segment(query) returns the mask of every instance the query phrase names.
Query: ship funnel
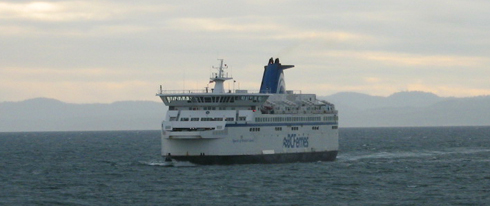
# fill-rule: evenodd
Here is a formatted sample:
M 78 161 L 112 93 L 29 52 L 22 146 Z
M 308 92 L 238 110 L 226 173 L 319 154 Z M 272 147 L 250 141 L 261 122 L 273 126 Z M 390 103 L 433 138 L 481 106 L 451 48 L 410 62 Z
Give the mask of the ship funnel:
M 283 70 L 294 67 L 294 65 L 281 65 L 278 58 L 274 59 L 270 58 L 268 63 L 269 64 L 264 67 L 264 71 L 261 85 L 260 89 L 260 93 L 285 93 L 286 89 L 285 84 Z

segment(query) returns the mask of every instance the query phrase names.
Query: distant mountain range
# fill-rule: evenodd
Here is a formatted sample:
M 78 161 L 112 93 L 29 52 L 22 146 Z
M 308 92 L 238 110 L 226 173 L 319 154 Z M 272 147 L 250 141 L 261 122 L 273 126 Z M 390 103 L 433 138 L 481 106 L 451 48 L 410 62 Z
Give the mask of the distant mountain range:
M 74 131 L 97 130 L 158 130 L 167 110 L 164 104 L 159 102 L 143 101 L 127 101 L 115 102 L 111 104 L 77 104 L 65 103 L 54 99 L 42 98 L 37 98 L 19 102 L 6 102 L 0 103 L 0 132 L 9 131 Z
M 319 97 L 335 104 L 337 109 L 339 110 L 340 126 L 347 127 L 371 127 L 426 126 L 485 126 L 490 125 L 490 96 L 483 96 L 464 98 L 444 97 L 440 97 L 434 94 L 425 92 L 399 92 L 386 97 L 372 96 L 359 93 L 344 92 L 328 96 Z
M 490 96 L 484 96 L 465 98 L 451 98 L 439 97 L 435 94 L 423 92 L 399 92 L 387 97 L 372 96 L 360 93 L 345 92 L 327 96 L 319 96 L 318 98 L 334 103 L 339 111 L 340 127 L 388 127 L 411 126 L 490 126 Z M 0 132 L 21 131 L 74 131 L 97 130 L 158 130 L 167 110 L 164 104 L 160 102 L 142 101 L 123 101 L 110 104 L 77 104 L 65 103 L 54 99 L 42 98 L 38 98 L 17 102 L 6 102 L 0 103 Z

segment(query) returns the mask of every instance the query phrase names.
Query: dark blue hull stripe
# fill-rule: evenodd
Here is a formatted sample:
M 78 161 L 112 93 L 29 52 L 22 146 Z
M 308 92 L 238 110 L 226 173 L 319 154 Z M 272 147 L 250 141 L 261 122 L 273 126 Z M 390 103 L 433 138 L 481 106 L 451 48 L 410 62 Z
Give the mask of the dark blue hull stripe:
M 314 125 L 328 125 L 337 126 L 338 124 L 339 123 L 329 122 L 297 122 L 293 123 L 260 123 L 242 124 L 244 123 L 236 124 L 226 124 L 226 127 L 252 127 L 271 126 L 295 126 Z
M 190 162 L 195 164 L 204 165 L 220 165 L 243 164 L 256 164 L 260 163 L 264 164 L 279 163 L 308 162 L 329 161 L 335 161 L 338 151 L 326 151 L 324 152 L 314 152 L 292 153 L 273 154 L 257 155 L 240 155 L 218 156 L 209 156 L 205 155 L 203 156 L 170 156 L 173 160 Z

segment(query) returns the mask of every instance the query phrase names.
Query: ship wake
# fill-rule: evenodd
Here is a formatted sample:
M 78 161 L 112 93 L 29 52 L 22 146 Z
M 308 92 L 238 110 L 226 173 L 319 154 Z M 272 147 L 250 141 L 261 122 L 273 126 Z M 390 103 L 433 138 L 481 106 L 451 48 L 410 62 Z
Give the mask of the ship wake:
M 174 160 L 170 161 L 156 160 L 153 160 L 149 161 L 139 161 L 140 164 L 148 166 L 167 167 L 193 167 L 198 166 L 194 164 L 189 162 L 177 161 Z
M 464 148 L 456 148 L 456 149 L 445 151 L 421 151 L 413 152 L 415 151 L 399 152 L 379 152 L 370 154 L 356 155 L 352 155 L 348 154 L 340 155 L 337 158 L 338 161 L 357 161 L 367 159 L 390 159 L 413 158 L 436 158 L 436 160 L 438 156 L 450 155 L 463 154 L 490 153 L 490 149 L 486 149 Z

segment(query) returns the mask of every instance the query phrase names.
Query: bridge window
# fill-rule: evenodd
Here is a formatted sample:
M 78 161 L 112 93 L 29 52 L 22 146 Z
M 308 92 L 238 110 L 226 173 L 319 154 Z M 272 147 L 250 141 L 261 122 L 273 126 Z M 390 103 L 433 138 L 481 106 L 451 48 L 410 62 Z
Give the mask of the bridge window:
M 223 118 L 209 117 L 205 117 L 201 118 L 201 121 L 223 121 Z
M 249 131 L 252 132 L 259 132 L 260 130 L 260 128 L 249 128 Z

